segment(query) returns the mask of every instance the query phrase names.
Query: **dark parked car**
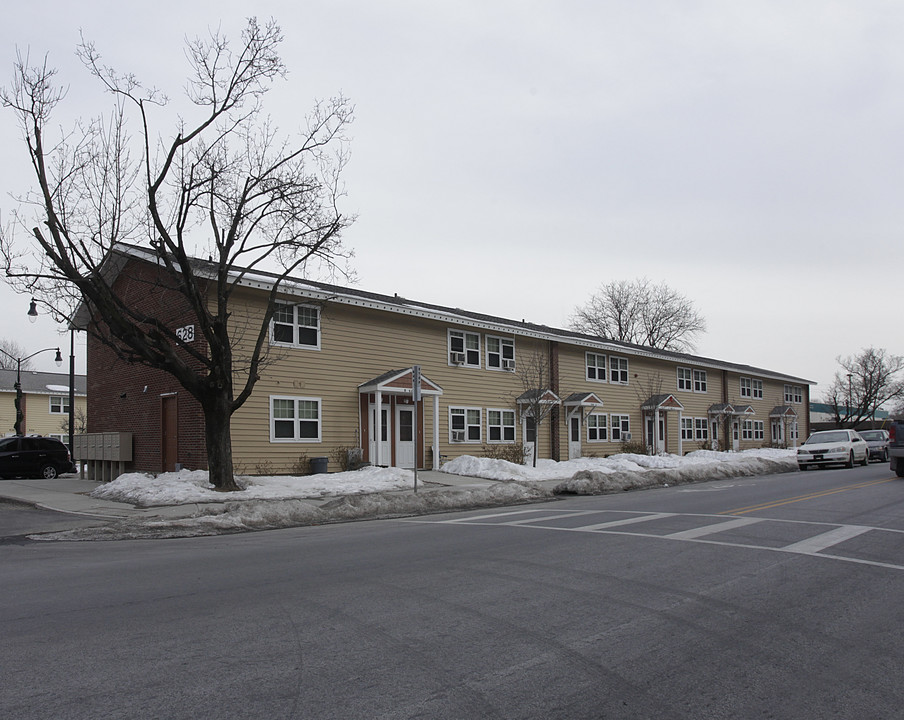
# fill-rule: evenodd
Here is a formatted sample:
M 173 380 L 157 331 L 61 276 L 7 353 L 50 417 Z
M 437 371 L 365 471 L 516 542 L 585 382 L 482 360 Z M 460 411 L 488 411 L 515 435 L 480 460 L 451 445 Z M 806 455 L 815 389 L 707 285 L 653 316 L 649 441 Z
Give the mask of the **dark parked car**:
M 74 471 L 70 453 L 65 444 L 54 438 L 35 436 L 12 436 L 0 439 L 0 476 L 4 479 L 16 477 L 42 477 L 48 479 L 56 478 L 60 474 Z
M 870 460 L 878 460 L 883 463 L 888 462 L 889 458 L 888 452 L 889 438 L 889 432 L 883 429 L 867 430 L 860 431 L 860 434 L 867 443 L 870 450 Z

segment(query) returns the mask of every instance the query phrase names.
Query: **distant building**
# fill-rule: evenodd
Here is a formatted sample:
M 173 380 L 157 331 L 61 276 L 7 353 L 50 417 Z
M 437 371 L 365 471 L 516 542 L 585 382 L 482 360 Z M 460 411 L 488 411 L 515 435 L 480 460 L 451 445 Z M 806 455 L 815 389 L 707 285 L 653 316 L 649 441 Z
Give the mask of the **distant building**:
M 23 423 L 22 434 L 33 434 L 55 437 L 68 443 L 69 395 L 69 373 L 53 373 L 22 370 L 21 374 Z M 15 399 L 16 370 L 0 370 L 0 435 L 14 435 L 16 418 Z M 86 385 L 86 375 L 75 375 L 75 409 L 77 414 L 84 417 L 87 409 Z
M 836 428 L 837 426 L 834 409 L 832 405 L 825 403 L 810 402 L 809 409 L 811 431 L 817 431 Z M 859 425 L 859 429 L 883 428 L 887 423 L 889 419 L 889 413 L 884 410 L 876 410 L 871 418 L 865 421 Z M 840 407 L 839 409 L 842 414 L 848 412 L 847 407 Z

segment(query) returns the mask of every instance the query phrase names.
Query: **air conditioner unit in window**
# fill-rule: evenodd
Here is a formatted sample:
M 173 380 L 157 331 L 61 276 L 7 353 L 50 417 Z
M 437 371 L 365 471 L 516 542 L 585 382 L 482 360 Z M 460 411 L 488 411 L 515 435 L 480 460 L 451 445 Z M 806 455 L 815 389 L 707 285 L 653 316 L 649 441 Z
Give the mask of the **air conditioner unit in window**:
M 625 442 L 630 442 L 632 439 L 632 433 L 628 432 L 624 433 L 623 434 L 623 438 Z
M 464 364 L 466 358 L 464 352 L 450 352 L 450 362 L 453 364 Z
M 516 367 L 515 360 L 511 359 L 503 359 L 502 363 L 503 369 L 510 371 L 514 371 Z
M 465 431 L 452 431 L 452 442 L 461 442 L 465 441 Z

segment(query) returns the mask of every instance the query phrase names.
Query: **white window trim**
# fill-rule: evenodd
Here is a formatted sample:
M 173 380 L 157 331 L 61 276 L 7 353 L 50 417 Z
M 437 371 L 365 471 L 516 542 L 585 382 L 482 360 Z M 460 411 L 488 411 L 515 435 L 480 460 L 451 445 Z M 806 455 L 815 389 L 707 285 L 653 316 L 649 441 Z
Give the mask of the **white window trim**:
M 277 307 L 289 306 L 293 308 L 293 335 L 294 339 L 292 343 L 275 340 L 274 326 L 276 323 L 275 315 L 271 318 L 269 328 L 269 334 L 270 344 L 274 346 L 295 348 L 296 349 L 315 350 L 319 351 L 321 348 L 321 340 L 322 336 L 321 327 L 322 314 L 319 306 L 301 303 L 297 304 L 285 303 L 277 303 Z M 316 344 L 303 344 L 298 342 L 299 325 L 298 324 L 298 309 L 302 307 L 316 311 L 317 315 L 317 319 L 316 336 L 317 340 Z
M 705 370 L 693 369 L 692 374 L 693 392 L 699 394 L 707 394 L 708 390 L 708 380 L 707 373 Z
M 677 383 L 677 390 L 691 392 L 693 389 L 693 369 L 686 367 L 679 367 L 676 369 Z M 682 378 L 681 373 L 684 372 L 688 374 L 688 378 Z
M 608 371 L 610 384 L 616 384 L 625 386 L 629 384 L 630 370 L 630 364 L 628 358 L 619 356 L 614 356 L 610 355 L 608 359 L 609 363 Z M 619 369 L 618 372 L 619 376 L 624 372 L 625 380 L 617 380 L 613 379 L 615 374 L 612 368 L 612 363 L 615 362 L 621 363 L 623 361 L 625 365 L 624 369 Z
M 482 435 L 483 413 L 482 408 L 477 407 L 455 406 L 449 406 L 448 411 L 449 443 L 457 445 L 462 444 L 483 444 L 483 439 Z M 453 411 L 464 411 L 465 424 L 464 426 L 465 440 L 453 440 L 453 422 L 452 424 Z M 477 424 L 469 424 L 467 418 L 468 411 L 476 411 L 479 415 Z M 481 437 L 477 439 L 469 439 L 468 427 L 477 427 L 480 432 Z
M 68 405 L 69 396 L 49 396 L 49 414 L 54 415 L 67 415 L 66 405 Z M 59 405 L 58 403 L 59 410 L 54 409 L 55 405 L 54 400 L 59 398 Z
M 609 418 L 607 413 L 592 413 L 586 417 L 587 443 L 600 443 L 609 442 Z M 599 434 L 599 430 L 602 430 L 605 435 L 604 438 L 591 439 L 590 434 L 591 429 L 595 429 Z M 602 425 L 597 424 L 595 428 L 591 428 L 590 418 L 600 418 L 594 422 L 598 423 L 601 421 Z
M 322 398 L 316 397 L 312 397 L 277 395 L 271 395 L 269 401 L 269 410 L 270 442 L 282 444 L 290 443 L 297 444 L 301 443 L 306 444 L 321 443 L 323 432 L 323 407 Z M 301 438 L 297 436 L 297 424 L 299 419 L 297 416 L 297 401 L 316 402 L 318 408 L 317 429 L 318 433 L 316 438 Z M 276 437 L 276 419 L 273 410 L 274 400 L 292 400 L 295 404 L 295 416 L 293 420 L 294 431 L 296 436 L 292 438 L 288 438 Z M 287 418 L 279 418 L 279 420 L 287 420 Z
M 515 368 L 508 369 L 504 367 L 506 359 L 515 362 L 515 343 L 514 339 L 501 336 L 491 335 L 485 336 L 485 365 L 487 370 L 498 371 L 512 372 Z M 490 348 L 490 339 L 499 341 L 499 349 L 498 353 L 491 353 Z M 499 354 L 499 367 L 490 366 L 490 354 Z M 511 346 L 511 358 L 505 358 L 504 347 Z
M 627 442 L 623 437 L 624 433 L 630 433 L 630 415 L 624 414 L 612 413 L 610 416 L 610 433 L 609 431 L 610 442 Z M 615 439 L 614 435 L 616 429 L 615 425 L 616 419 L 617 417 L 619 422 L 618 429 L 619 437 Z
M 694 441 L 694 417 L 681 417 L 680 426 L 680 435 L 682 441 Z
M 607 382 L 609 377 L 608 356 L 604 354 L 589 351 L 585 353 L 585 379 L 589 382 L 598 382 L 603 383 Z M 594 367 L 596 370 L 597 378 L 591 378 L 588 371 L 590 367 Z M 590 354 L 596 358 L 596 362 L 591 366 L 589 359 Z M 600 368 L 605 376 L 600 379 L 599 374 Z M 595 364 L 602 360 L 602 365 Z
M 752 399 L 763 399 L 764 395 L 764 384 L 762 380 L 756 379 L 755 378 L 751 380 Z
M 739 387 L 740 397 L 745 398 L 752 398 L 752 378 L 742 377 L 739 380 Z M 747 385 L 745 388 L 745 382 L 746 381 Z
M 515 411 L 510 409 L 492 408 L 487 408 L 486 413 L 486 432 L 487 444 L 512 444 L 517 442 L 517 417 Z M 491 426 L 490 421 L 490 412 L 496 412 L 500 413 L 500 425 L 496 426 Z M 491 439 L 490 427 L 500 427 L 500 440 L 495 440 Z M 504 438 L 505 432 L 504 431 L 506 427 L 511 427 L 513 431 L 513 437 L 510 441 Z M 507 425 L 502 421 L 507 413 L 512 415 L 512 422 L 511 426 Z
M 456 367 L 481 368 L 481 337 L 479 333 L 466 330 L 452 329 L 447 329 L 447 360 L 449 366 Z M 457 336 L 461 336 L 464 356 L 464 362 L 458 363 L 452 361 L 452 353 L 457 351 L 453 351 L 452 346 L 452 341 L 453 335 Z M 477 363 L 468 363 L 468 357 L 469 351 L 467 345 L 467 336 L 472 335 L 477 338 L 477 347 L 476 351 L 477 359 Z M 476 352 L 472 350 L 469 352 Z
M 758 440 L 763 441 L 765 440 L 765 422 L 761 420 L 753 420 L 753 439 L 754 441 Z
M 710 423 L 709 418 L 694 417 L 694 440 L 705 442 L 709 440 L 709 427 Z

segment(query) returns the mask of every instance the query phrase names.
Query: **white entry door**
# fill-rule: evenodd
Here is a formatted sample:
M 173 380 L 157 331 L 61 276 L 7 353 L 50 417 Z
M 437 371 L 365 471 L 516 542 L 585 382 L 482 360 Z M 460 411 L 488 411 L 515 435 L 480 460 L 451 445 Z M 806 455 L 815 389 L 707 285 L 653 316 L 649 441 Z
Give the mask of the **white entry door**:
M 379 464 L 383 466 L 388 466 L 392 465 L 391 443 L 389 439 L 391 437 L 390 418 L 389 408 L 385 405 L 381 405 L 381 427 L 379 440 L 380 444 L 380 453 Z M 370 405 L 370 424 L 369 461 L 376 466 L 377 463 L 377 410 L 376 405 Z
M 739 451 L 740 441 L 739 424 L 740 424 L 738 420 L 733 420 L 731 424 L 732 432 L 732 448 L 735 452 Z
M 574 459 L 582 457 L 582 418 L 580 414 L 575 414 L 570 417 L 569 424 L 569 459 Z
M 402 468 L 414 468 L 416 463 L 415 448 L 414 415 L 413 406 L 398 405 L 396 409 L 395 427 L 396 447 L 396 466 Z

